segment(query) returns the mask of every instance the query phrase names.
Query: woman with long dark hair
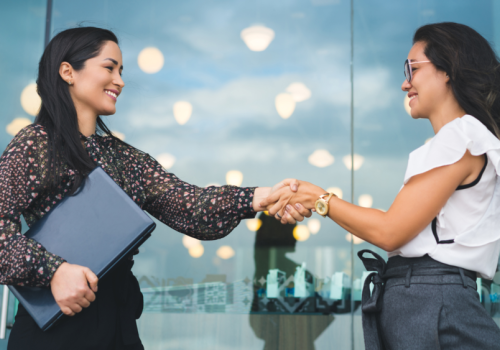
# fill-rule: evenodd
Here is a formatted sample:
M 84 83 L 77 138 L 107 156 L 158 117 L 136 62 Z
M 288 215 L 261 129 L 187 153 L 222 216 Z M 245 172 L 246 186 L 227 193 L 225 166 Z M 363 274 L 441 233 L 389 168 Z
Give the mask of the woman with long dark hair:
M 353 234 L 387 251 L 389 258 L 387 263 L 378 255 L 368 250 L 362 250 L 358 254 L 368 271 L 373 271 L 365 281 L 362 300 L 363 322 L 366 349 L 500 349 L 500 330 L 481 305 L 476 290 L 476 275 L 491 280 L 497 268 L 500 245 L 500 63 L 488 42 L 472 28 L 456 23 L 437 23 L 423 26 L 416 31 L 411 49 L 405 62 L 405 80 L 401 86 L 410 99 L 411 115 L 414 119 L 428 118 L 436 134 L 433 139 L 410 154 L 404 185 L 387 212 L 353 205 L 325 192 L 322 188 L 302 181 L 296 195 L 285 189 L 279 190 L 260 204 L 265 206 L 279 200 L 268 213 L 281 215 L 292 208 L 315 208 L 318 213 L 328 217 Z M 376 259 L 366 257 L 370 252 Z M 375 285 L 370 293 L 370 282 Z
M 38 91 L 42 101 L 41 109 L 34 123 L 20 131 L 10 143 L 0 159 L 0 284 L 50 287 L 55 299 L 65 316 L 46 332 L 41 331 L 21 304 L 9 340 L 8 349 L 143 349 L 137 330 L 136 320 L 142 313 L 143 301 L 137 280 L 131 272 L 133 261 L 131 257 L 115 268 L 99 282 L 99 292 L 95 274 L 86 267 L 70 264 L 21 234 L 21 214 L 30 226 L 45 215 L 66 196 L 73 194 L 91 170 L 98 166 L 102 167 L 127 194 L 141 207 L 159 220 L 178 231 L 201 240 L 219 239 L 230 233 L 242 219 L 254 217 L 256 212 L 264 209 L 258 203 L 273 191 L 288 185 L 295 189 L 297 185 L 296 180 L 287 180 L 271 188 L 242 188 L 230 186 L 200 188 L 182 181 L 172 174 L 165 171 L 153 158 L 113 136 L 99 116 L 115 114 L 115 103 L 125 85 L 121 77 L 123 66 L 117 37 L 110 31 L 92 27 L 82 27 L 63 31 L 54 37 L 45 50 L 39 64 Z M 284 217 L 291 224 L 311 214 L 308 210 L 302 209 Z

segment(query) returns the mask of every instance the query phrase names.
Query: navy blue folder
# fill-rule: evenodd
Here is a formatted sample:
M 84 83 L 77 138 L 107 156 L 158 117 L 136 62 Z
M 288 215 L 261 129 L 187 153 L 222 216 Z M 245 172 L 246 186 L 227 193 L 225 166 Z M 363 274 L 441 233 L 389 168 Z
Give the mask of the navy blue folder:
M 100 167 L 96 167 L 88 176 L 78 191 L 74 196 L 67 196 L 45 216 L 33 225 L 24 235 L 40 243 L 50 252 L 60 256 L 70 263 L 89 267 L 100 279 L 120 261 L 135 250 L 150 236 L 156 225 L 152 220 Z M 50 288 L 45 288 L 18 286 L 9 286 L 9 288 L 43 331 L 49 329 L 63 314 L 53 297 Z

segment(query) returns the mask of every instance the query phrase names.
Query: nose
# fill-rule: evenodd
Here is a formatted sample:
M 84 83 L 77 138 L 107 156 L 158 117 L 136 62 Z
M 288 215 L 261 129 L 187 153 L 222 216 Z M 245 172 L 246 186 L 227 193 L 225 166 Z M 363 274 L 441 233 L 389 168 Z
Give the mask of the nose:
M 401 87 L 402 91 L 409 91 L 409 88 L 410 90 L 412 86 L 405 78 L 404 82 L 403 82 Z
M 117 74 L 114 79 L 113 84 L 117 85 L 116 86 L 120 87 L 120 90 L 124 88 L 125 84 L 121 76 L 122 75 Z

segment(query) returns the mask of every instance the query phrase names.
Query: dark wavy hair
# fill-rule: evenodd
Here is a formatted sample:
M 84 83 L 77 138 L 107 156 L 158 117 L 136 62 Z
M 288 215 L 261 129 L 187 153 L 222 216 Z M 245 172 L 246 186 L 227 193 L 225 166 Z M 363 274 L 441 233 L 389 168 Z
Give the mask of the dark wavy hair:
M 49 142 L 48 153 L 49 176 L 46 180 L 52 186 L 58 186 L 61 167 L 65 162 L 75 173 L 75 180 L 72 190 L 72 194 L 76 191 L 87 174 L 96 166 L 82 145 L 80 135 L 76 110 L 70 94 L 67 82 L 63 80 L 59 73 L 61 62 L 68 62 L 76 72 L 84 69 L 86 60 L 98 56 L 105 42 L 110 41 L 118 44 L 118 40 L 115 34 L 108 30 L 94 27 L 79 27 L 62 31 L 55 36 L 46 47 L 39 64 L 37 83 L 37 89 L 42 101 L 41 108 L 34 123 L 42 125 L 47 133 Z M 116 139 L 104 123 L 100 117 L 97 117 L 97 132 L 106 134 Z
M 473 116 L 483 124 L 495 135 L 500 139 L 500 73 L 499 69 L 500 65 L 498 58 L 487 40 L 476 31 L 466 25 L 450 22 L 443 22 L 434 24 L 424 25 L 417 30 L 413 39 L 413 43 L 422 42 L 426 44 L 424 53 L 437 69 L 446 72 L 450 78 L 449 83 L 456 99 L 465 112 Z

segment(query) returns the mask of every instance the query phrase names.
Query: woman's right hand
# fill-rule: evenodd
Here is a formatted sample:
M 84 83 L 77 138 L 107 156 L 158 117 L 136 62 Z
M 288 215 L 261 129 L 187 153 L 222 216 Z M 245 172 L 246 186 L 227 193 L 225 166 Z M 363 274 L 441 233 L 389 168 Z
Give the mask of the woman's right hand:
M 64 262 L 55 272 L 50 282 L 51 290 L 55 300 L 64 314 L 69 316 L 73 316 L 77 313 L 81 312 L 82 308 L 86 308 L 95 300 L 95 296 L 94 292 L 98 290 L 97 286 L 98 278 L 89 268 Z

